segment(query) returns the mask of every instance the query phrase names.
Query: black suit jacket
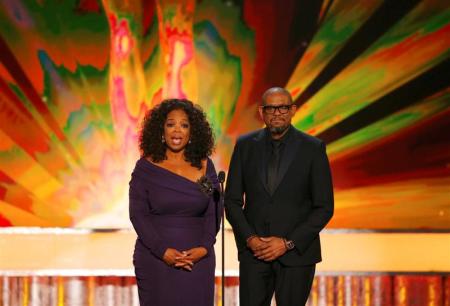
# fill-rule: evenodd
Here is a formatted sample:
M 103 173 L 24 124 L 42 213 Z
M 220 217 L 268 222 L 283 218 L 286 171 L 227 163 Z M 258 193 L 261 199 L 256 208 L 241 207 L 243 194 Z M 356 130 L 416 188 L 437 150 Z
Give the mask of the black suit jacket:
M 236 144 L 232 155 L 226 187 L 225 200 L 226 216 L 234 230 L 239 260 L 246 262 L 258 262 L 246 244 L 246 239 L 252 235 L 284 237 L 295 242 L 295 249 L 287 252 L 278 259 L 282 264 L 289 266 L 314 264 L 321 261 L 321 253 L 319 233 L 332 217 L 334 206 L 332 182 L 329 164 L 324 143 L 320 140 L 299 131 L 291 126 L 289 138 L 286 144 L 280 165 L 277 186 L 272 195 L 266 185 L 267 165 L 268 159 L 265 145 L 266 137 L 270 137 L 264 129 L 253 132 L 239 138 Z

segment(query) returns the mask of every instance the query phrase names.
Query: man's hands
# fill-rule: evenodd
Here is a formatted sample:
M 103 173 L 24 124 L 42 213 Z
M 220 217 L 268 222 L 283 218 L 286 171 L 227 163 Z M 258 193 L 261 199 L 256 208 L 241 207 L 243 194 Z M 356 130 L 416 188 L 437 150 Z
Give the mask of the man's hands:
M 272 261 L 276 259 L 286 253 L 287 249 L 283 238 L 271 236 L 269 237 L 262 237 L 254 236 L 249 239 L 247 243 L 248 247 L 251 249 L 254 254 L 254 256 L 261 260 L 268 261 Z
M 265 243 L 259 236 L 253 236 L 247 240 L 247 245 L 252 251 L 254 253 L 260 249 L 264 247 Z
M 188 271 L 192 271 L 193 265 L 197 262 L 202 258 L 207 255 L 207 250 L 203 247 L 196 247 L 185 251 L 181 251 L 181 252 L 177 250 L 172 248 L 168 248 L 164 254 L 163 261 L 168 265 L 176 268 L 180 268 L 184 269 Z

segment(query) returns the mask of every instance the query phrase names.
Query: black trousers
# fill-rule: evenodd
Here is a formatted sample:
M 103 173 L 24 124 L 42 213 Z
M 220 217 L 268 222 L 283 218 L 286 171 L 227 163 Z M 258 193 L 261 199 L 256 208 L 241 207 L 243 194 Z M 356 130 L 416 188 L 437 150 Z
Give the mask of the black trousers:
M 264 262 L 254 263 L 240 263 L 240 285 L 239 289 L 240 299 L 240 306 L 270 306 L 272 297 L 275 292 L 276 306 L 301 306 L 305 305 L 309 296 L 315 273 L 315 265 L 299 266 L 284 266 L 277 261 L 268 263 Z

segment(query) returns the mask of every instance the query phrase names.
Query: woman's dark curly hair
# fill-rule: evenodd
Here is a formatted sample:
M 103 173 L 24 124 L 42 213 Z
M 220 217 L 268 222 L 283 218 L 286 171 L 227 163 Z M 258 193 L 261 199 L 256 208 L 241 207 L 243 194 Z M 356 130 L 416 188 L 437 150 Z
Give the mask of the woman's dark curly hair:
M 164 133 L 164 125 L 168 114 L 174 110 L 182 110 L 187 114 L 190 125 L 190 141 L 185 148 L 184 153 L 185 160 L 191 163 L 191 165 L 200 169 L 202 168 L 201 161 L 211 155 L 214 147 L 214 137 L 210 126 L 207 120 L 204 112 L 190 101 L 185 99 L 166 99 L 149 111 L 145 116 L 142 124 L 142 128 L 139 139 L 139 146 L 143 157 L 150 157 L 153 162 L 160 162 L 167 159 L 166 152 L 166 146 L 162 141 L 162 137 Z

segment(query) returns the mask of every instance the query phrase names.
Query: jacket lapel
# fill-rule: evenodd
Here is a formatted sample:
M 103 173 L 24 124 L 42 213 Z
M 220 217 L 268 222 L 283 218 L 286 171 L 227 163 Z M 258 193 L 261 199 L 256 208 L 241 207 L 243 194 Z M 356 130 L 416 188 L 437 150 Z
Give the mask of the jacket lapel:
M 267 160 L 265 142 L 265 129 L 262 129 L 254 138 L 257 144 L 256 149 L 257 154 L 258 158 L 258 175 L 265 190 L 270 194 L 269 189 L 267 185 L 266 179 L 267 177 Z
M 283 156 L 280 162 L 278 175 L 276 185 L 275 183 L 274 194 L 283 179 L 286 174 L 289 167 L 294 160 L 297 155 L 300 146 L 301 140 L 298 134 L 293 127 L 290 127 L 294 130 L 290 138 L 287 142 L 283 152 Z

